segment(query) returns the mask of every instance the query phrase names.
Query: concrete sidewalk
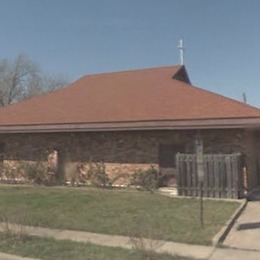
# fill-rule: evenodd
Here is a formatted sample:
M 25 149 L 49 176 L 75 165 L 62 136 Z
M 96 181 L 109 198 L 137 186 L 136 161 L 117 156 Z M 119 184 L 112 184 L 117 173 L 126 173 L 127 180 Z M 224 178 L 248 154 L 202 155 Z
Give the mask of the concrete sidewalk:
M 260 258 L 260 252 L 255 251 L 243 250 L 236 249 L 222 248 L 216 248 L 209 260 L 259 260 Z
M 36 259 L 24 257 L 12 255 L 3 253 L 0 253 L 0 260 L 39 260 L 41 259 Z
M 224 246 L 229 247 L 230 248 L 216 248 L 212 246 L 191 245 L 159 240 L 145 240 L 147 244 L 161 245 L 155 251 L 159 253 L 169 253 L 169 254 L 182 256 L 193 259 L 218 260 L 255 260 L 260 259 L 260 248 L 259 244 L 260 234 L 260 228 L 239 230 L 239 227 L 246 227 L 252 223 L 260 220 L 260 202 L 249 202 L 245 210 L 238 219 L 228 236 L 224 242 Z M 128 237 L 93 233 L 88 232 L 53 229 L 39 227 L 23 226 L 23 230 L 29 235 L 50 238 L 54 238 L 58 240 L 70 240 L 78 242 L 89 243 L 112 247 L 120 247 L 128 249 L 133 248 Z M 4 254 L 0 254 L 0 260 L 28 260 L 33 258 L 26 258 Z M 0 223 L 0 231 L 4 231 L 6 226 L 5 223 Z M 17 225 L 13 225 L 13 228 L 17 230 Z M 12 224 L 8 227 L 12 228 Z
M 255 190 L 250 196 L 251 201 L 248 202 L 246 207 L 242 213 L 238 218 L 223 243 L 223 246 L 227 248 L 223 249 L 216 249 L 211 259 L 209 260 L 216 260 L 220 259 L 223 260 L 227 259 L 231 260 L 240 259 L 255 260 L 260 259 L 260 190 Z
M 194 259 L 227 260 L 242 260 L 246 259 L 249 260 L 253 260 L 260 259 L 260 255 L 259 252 L 251 251 L 229 249 L 221 248 L 217 248 L 209 246 L 194 245 L 171 242 L 167 241 L 153 240 L 147 240 L 145 241 L 147 244 L 162 245 L 155 250 L 155 251 L 159 253 L 168 253 L 174 255 L 184 256 L 185 257 Z M 78 242 L 88 243 L 89 242 L 95 244 L 112 247 L 120 247 L 128 249 L 132 248 L 128 237 L 122 236 L 111 235 L 92 233 L 88 232 L 76 231 L 53 229 L 38 227 L 23 226 L 26 233 L 30 235 L 35 236 L 50 238 L 54 238 L 58 240 L 70 240 Z M 0 253 L 0 259 L 14 260 L 31 259 L 29 258 L 24 258 L 16 256 L 6 255 Z M 4 230 L 5 223 L 0 223 L 0 230 Z M 18 228 L 15 225 L 14 228 Z
M 260 260 L 260 201 L 249 201 L 245 209 L 235 223 L 224 242 L 223 245 L 230 248 L 248 250 L 253 250 L 258 251 Z
M 105 246 L 114 247 L 120 247 L 128 249 L 133 248 L 129 240 L 129 237 L 112 235 L 100 234 L 87 232 L 53 229 L 39 227 L 23 226 L 24 232 L 29 235 L 50 238 L 54 238 L 58 240 L 70 240 L 78 242 L 91 243 Z M 146 239 L 145 242 L 148 245 L 161 245 L 155 251 L 159 253 L 168 253 L 173 255 L 177 255 L 184 256 L 189 258 L 204 259 L 208 259 L 212 254 L 214 250 L 214 247 L 203 246 L 197 245 L 191 245 L 172 242 L 156 240 L 150 240 Z M 5 223 L 0 223 L 0 231 L 3 231 L 5 227 Z M 14 229 L 18 227 L 14 225 Z M 12 225 L 9 226 L 12 228 Z

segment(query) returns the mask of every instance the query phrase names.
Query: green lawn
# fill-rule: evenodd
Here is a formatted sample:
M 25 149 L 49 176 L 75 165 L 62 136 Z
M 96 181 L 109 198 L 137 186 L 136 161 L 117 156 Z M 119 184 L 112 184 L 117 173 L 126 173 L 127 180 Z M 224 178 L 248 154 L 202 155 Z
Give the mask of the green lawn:
M 18 255 L 25 257 L 32 257 L 47 260 L 53 259 L 58 260 L 103 260 L 141 260 L 145 259 L 162 260 L 188 260 L 188 258 L 180 257 L 176 256 L 172 256 L 168 254 L 159 254 L 146 252 L 145 254 L 149 254 L 150 258 L 147 258 L 147 255 L 144 255 L 144 252 L 135 250 L 130 250 L 119 248 L 115 248 L 96 245 L 90 244 L 91 243 L 86 244 L 69 241 L 67 240 L 59 241 L 52 239 L 33 237 L 27 240 L 5 240 L 2 233 L 0 235 L 0 251 L 3 252 Z
M 109 190 L 84 188 L 80 189 L 73 188 L 37 187 L 27 187 L 19 186 L 15 187 L 5 186 L 0 186 L 0 196 L 1 200 L 0 215 L 1 221 L 6 220 L 18 222 L 29 225 L 64 229 L 88 231 L 100 233 L 124 235 L 138 235 L 150 238 L 154 238 L 187 243 L 204 244 L 210 244 L 211 238 L 216 234 L 238 206 L 238 202 L 230 202 L 207 200 L 204 204 L 205 226 L 201 229 L 199 218 L 199 200 L 195 199 L 189 199 L 171 198 L 157 194 L 153 194 L 146 192 L 140 192 L 132 190 Z

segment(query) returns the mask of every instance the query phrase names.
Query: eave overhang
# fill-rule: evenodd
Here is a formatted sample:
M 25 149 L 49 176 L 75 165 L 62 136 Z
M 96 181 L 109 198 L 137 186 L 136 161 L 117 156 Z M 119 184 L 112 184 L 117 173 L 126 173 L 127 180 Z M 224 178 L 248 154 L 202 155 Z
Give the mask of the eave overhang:
M 207 119 L 173 120 L 162 120 L 140 121 L 118 122 L 104 122 L 82 123 L 51 124 L 17 125 L 0 125 L 0 134 L 21 133 L 39 133 L 74 132 L 85 132 L 108 131 L 122 131 L 145 130 L 178 130 L 201 129 L 228 129 L 232 128 L 247 129 L 255 129 L 260 128 L 260 117 L 254 117 L 250 118 L 233 118 Z

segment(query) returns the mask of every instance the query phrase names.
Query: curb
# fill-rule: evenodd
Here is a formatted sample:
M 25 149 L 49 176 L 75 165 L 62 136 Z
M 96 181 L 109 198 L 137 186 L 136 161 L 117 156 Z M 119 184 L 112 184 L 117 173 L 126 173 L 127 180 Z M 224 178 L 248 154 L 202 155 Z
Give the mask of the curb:
M 233 226 L 238 217 L 239 217 L 246 206 L 248 201 L 245 199 L 244 199 L 239 208 L 235 211 L 231 217 L 221 229 L 212 239 L 211 242 L 214 247 L 216 247 L 224 241 L 229 232 Z

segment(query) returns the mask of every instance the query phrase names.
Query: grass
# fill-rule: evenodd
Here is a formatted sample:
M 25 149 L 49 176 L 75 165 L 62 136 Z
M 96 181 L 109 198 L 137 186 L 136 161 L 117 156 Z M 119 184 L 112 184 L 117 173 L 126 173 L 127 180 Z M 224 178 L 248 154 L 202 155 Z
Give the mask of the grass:
M 144 258 L 143 252 L 135 250 L 129 250 L 120 248 L 116 248 L 100 246 L 91 244 L 86 244 L 65 240 L 61 241 L 57 241 L 53 239 L 40 238 L 36 237 L 28 237 L 25 241 L 17 240 L 5 240 L 2 233 L 0 236 L 0 251 L 2 252 L 19 255 L 25 257 L 32 257 L 47 260 L 53 259 L 58 260 L 69 260 L 73 259 L 78 260 L 92 260 L 96 259 L 101 260 L 126 260 L 131 259 L 140 260 L 144 259 L 163 260 L 189 260 L 186 258 L 176 256 L 172 256 L 168 254 L 160 254 L 152 253 L 149 258 Z
M 239 204 L 236 202 L 206 200 L 204 204 L 204 228 L 201 227 L 199 217 L 199 200 L 195 199 L 187 199 L 171 198 L 157 194 L 152 194 L 143 192 L 124 190 L 81 189 L 46 187 L 25 187 L 19 186 L 15 187 L 5 186 L 0 186 L 0 195 L 1 201 L 0 216 L 0 220 L 4 221 L 6 216 L 17 216 L 26 215 L 15 220 L 23 224 L 54 228 L 86 231 L 100 233 L 113 234 L 129 236 L 136 232 L 146 237 L 186 243 L 201 244 L 207 245 L 210 244 L 211 239 L 220 229 L 232 214 Z

